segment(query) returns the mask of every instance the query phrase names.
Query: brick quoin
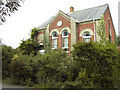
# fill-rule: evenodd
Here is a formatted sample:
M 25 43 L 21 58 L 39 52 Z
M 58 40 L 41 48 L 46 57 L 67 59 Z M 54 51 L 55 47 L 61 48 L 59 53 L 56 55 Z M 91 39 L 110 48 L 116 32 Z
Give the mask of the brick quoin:
M 85 24 L 79 25 L 77 26 L 78 34 L 77 32 L 78 38 L 78 42 L 82 42 L 82 37 L 79 37 L 81 31 L 88 28 L 92 29 L 92 30 L 94 34 L 94 23 L 87 23 L 89 24 Z M 94 36 L 92 34 L 91 39 L 93 42 L 94 40 Z
M 105 27 L 106 32 L 107 34 L 107 38 L 109 38 L 109 28 L 108 17 L 110 21 L 111 32 L 111 35 L 113 43 L 115 43 L 115 32 L 114 27 L 112 21 L 112 20 L 109 9 L 108 7 L 104 15 Z

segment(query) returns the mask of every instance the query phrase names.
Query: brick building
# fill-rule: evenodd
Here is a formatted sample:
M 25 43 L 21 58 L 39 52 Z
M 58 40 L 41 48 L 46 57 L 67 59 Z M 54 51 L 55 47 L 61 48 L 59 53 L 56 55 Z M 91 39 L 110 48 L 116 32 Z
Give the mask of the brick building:
M 91 40 L 95 42 L 100 42 L 100 37 L 97 32 L 97 29 L 96 29 L 99 24 L 99 22 L 101 18 L 101 16 L 104 16 L 105 26 L 105 30 L 107 34 L 107 38 L 112 40 L 113 43 L 115 43 L 115 31 L 114 26 L 112 20 L 111 13 L 110 15 L 109 5 L 108 4 L 104 5 L 87 9 L 76 11 L 74 11 L 74 7 L 70 7 L 70 11 L 69 13 L 65 13 L 61 11 L 60 11 L 53 17 L 52 17 L 47 21 L 38 27 L 39 33 L 36 37 L 36 38 L 42 47 L 43 44 L 44 34 L 46 34 L 50 40 L 51 45 L 52 49 L 57 49 L 61 48 L 63 49 L 70 54 L 70 52 L 73 48 L 73 45 L 78 42 L 89 42 Z

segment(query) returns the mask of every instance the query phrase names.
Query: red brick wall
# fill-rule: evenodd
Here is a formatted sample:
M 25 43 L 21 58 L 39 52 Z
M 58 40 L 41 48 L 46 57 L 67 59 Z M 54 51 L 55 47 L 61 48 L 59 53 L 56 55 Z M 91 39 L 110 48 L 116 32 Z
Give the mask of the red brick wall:
M 51 32 L 51 30 L 56 29 L 58 29 L 60 31 L 62 28 L 67 26 L 67 27 L 71 28 L 71 24 L 70 21 L 61 15 L 58 15 L 55 19 L 50 25 L 50 29 L 49 32 Z M 62 21 L 63 23 L 61 27 L 58 27 L 57 24 L 58 21 Z
M 38 40 L 38 36 L 40 34 L 44 34 L 44 31 L 39 31 L 38 35 L 36 37 L 36 40 Z
M 82 42 L 82 37 L 79 37 L 80 32 L 85 29 L 89 28 L 93 30 L 94 33 L 94 23 L 91 22 L 91 23 L 79 25 L 77 26 L 78 34 L 78 42 Z M 93 42 L 94 40 L 94 36 L 92 34 L 91 39 Z
M 107 38 L 109 38 L 109 28 L 108 17 L 110 19 L 110 23 L 111 31 L 111 35 L 113 43 L 115 43 L 115 32 L 114 27 L 112 21 L 112 20 L 109 9 L 108 7 L 104 15 L 105 25 L 105 29 L 107 34 Z
M 72 53 L 70 52 L 71 50 L 71 33 L 69 33 L 69 55 Z
M 55 20 L 50 24 L 49 32 L 51 32 L 51 30 L 53 30 L 53 29 L 58 29 L 60 33 L 60 30 L 65 27 L 69 27 L 71 29 L 71 23 L 70 20 L 67 19 L 61 15 L 59 15 L 55 18 Z M 60 35 L 58 35 L 58 48 L 62 48 L 62 35 L 60 34 Z M 69 34 L 69 51 L 71 47 L 71 34 Z M 58 21 L 62 21 L 62 26 L 58 27 L 57 24 Z M 51 45 L 52 45 L 52 40 L 51 40 Z M 52 38 L 51 38 L 52 39 Z

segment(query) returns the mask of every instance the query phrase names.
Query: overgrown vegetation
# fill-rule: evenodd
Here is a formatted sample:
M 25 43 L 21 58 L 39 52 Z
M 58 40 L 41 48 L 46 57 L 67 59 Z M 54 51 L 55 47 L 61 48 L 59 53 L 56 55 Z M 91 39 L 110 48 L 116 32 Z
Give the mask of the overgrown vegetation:
M 2 45 L 2 76 L 3 74 L 2 78 L 9 78 L 10 77 L 11 69 L 10 71 L 11 58 L 15 55 L 13 54 L 17 53 L 17 51 L 13 49 L 12 48 L 12 47 L 4 45 Z
M 18 46 L 20 53 L 28 55 L 32 54 L 37 55 L 37 51 L 38 52 L 40 48 L 38 42 L 35 41 L 31 39 L 27 39 L 26 41 L 24 40 L 22 40 L 22 44 L 21 42 L 19 48 Z
M 117 88 L 119 86 L 120 82 L 120 77 L 117 76 L 119 76 L 118 69 L 120 67 L 119 63 L 118 63 L 120 59 L 118 59 L 118 55 L 120 57 L 118 54 L 119 51 L 118 51 L 116 46 L 114 44 L 110 43 L 105 46 L 99 43 L 95 43 L 91 42 L 89 43 L 79 43 L 74 46 L 75 49 L 73 51 L 73 57 L 74 59 L 77 63 L 79 70 L 79 76 L 78 74 L 79 78 L 78 79 L 80 83 L 81 83 L 83 87 L 88 87 L 92 88 L 94 87 L 98 88 L 96 87 L 102 88 L 100 87 L 113 88 Z
M 100 38 L 100 42 L 104 45 L 105 45 L 106 39 L 106 34 L 107 36 L 105 29 L 105 25 L 104 16 L 102 16 L 100 20 L 100 22 L 98 26 L 97 27 L 97 32 L 101 39 Z
M 0 15 L 1 13 L 0 18 L 0 24 L 3 24 L 6 20 L 6 16 L 10 16 L 12 12 L 13 14 L 14 12 L 19 10 L 18 9 L 20 6 L 21 8 L 21 2 L 24 2 L 24 0 L 0 0 Z
M 34 42 L 36 36 L 37 36 L 39 32 L 38 33 L 38 28 L 33 28 L 31 32 L 31 38 Z
M 18 84 L 19 86 L 19 84 L 23 85 L 32 86 L 37 83 L 36 78 L 35 76 L 38 70 L 38 63 L 39 57 L 37 56 L 33 56 L 31 53 L 31 55 L 15 54 L 13 58 L 12 57 L 11 66 L 11 75 L 12 83 L 14 84 Z
M 90 42 L 88 43 L 78 43 L 74 45 L 74 49 L 70 57 L 69 58 L 65 52 L 61 50 L 57 51 L 48 51 L 50 52 L 43 55 L 40 55 L 39 51 L 36 55 L 31 54 L 29 55 L 18 53 L 13 55 L 15 56 L 9 57 L 11 61 L 8 65 L 7 63 L 6 66 L 9 65 L 11 72 L 9 72 L 10 78 L 12 79 L 12 83 L 17 84 L 30 86 L 34 86 L 38 88 L 102 88 L 100 87 L 109 88 L 118 88 L 120 84 L 120 67 L 119 62 L 120 64 L 120 52 L 114 44 L 108 42 L 105 46 L 99 43 Z M 7 71 L 6 68 L 5 71 Z

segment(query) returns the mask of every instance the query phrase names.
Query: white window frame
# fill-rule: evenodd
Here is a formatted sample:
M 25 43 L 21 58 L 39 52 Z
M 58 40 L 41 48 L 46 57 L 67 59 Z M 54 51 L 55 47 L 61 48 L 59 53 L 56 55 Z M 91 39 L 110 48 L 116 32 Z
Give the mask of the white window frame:
M 62 48 L 63 50 L 67 49 L 68 50 L 64 52 L 69 53 L 68 49 L 69 49 L 69 33 L 68 30 L 65 29 L 65 30 L 62 31 Z M 63 42 L 64 44 L 63 40 L 64 39 L 67 38 L 68 40 L 67 46 L 68 46 L 68 47 L 64 47 L 63 46 Z M 68 31 L 66 32 L 68 33 L 65 37 L 63 34 L 64 31 Z M 66 45 L 64 45 L 64 46 L 65 46 Z
M 63 30 L 62 35 L 62 49 L 68 49 L 69 47 L 69 34 L 68 30 L 64 29 L 66 30 Z M 68 38 L 68 47 L 63 47 L 63 39 L 66 39 L 64 38 Z M 66 36 L 63 35 L 63 32 L 66 31 L 68 32 L 68 35 Z
M 58 33 L 57 32 L 53 32 L 52 35 L 52 50 L 55 49 L 59 48 L 58 47 Z M 57 48 L 53 47 L 53 40 L 57 40 L 57 47 L 55 47 Z M 57 37 L 53 37 L 53 33 L 57 33 Z M 56 45 L 55 43 L 54 45 Z
M 91 35 L 89 31 L 90 36 L 84 36 L 84 33 L 86 33 L 85 31 L 83 34 L 83 42 L 85 42 L 84 39 L 91 39 Z M 88 32 L 88 31 L 87 30 L 87 32 Z M 90 41 L 89 40 L 89 42 L 90 42 Z

